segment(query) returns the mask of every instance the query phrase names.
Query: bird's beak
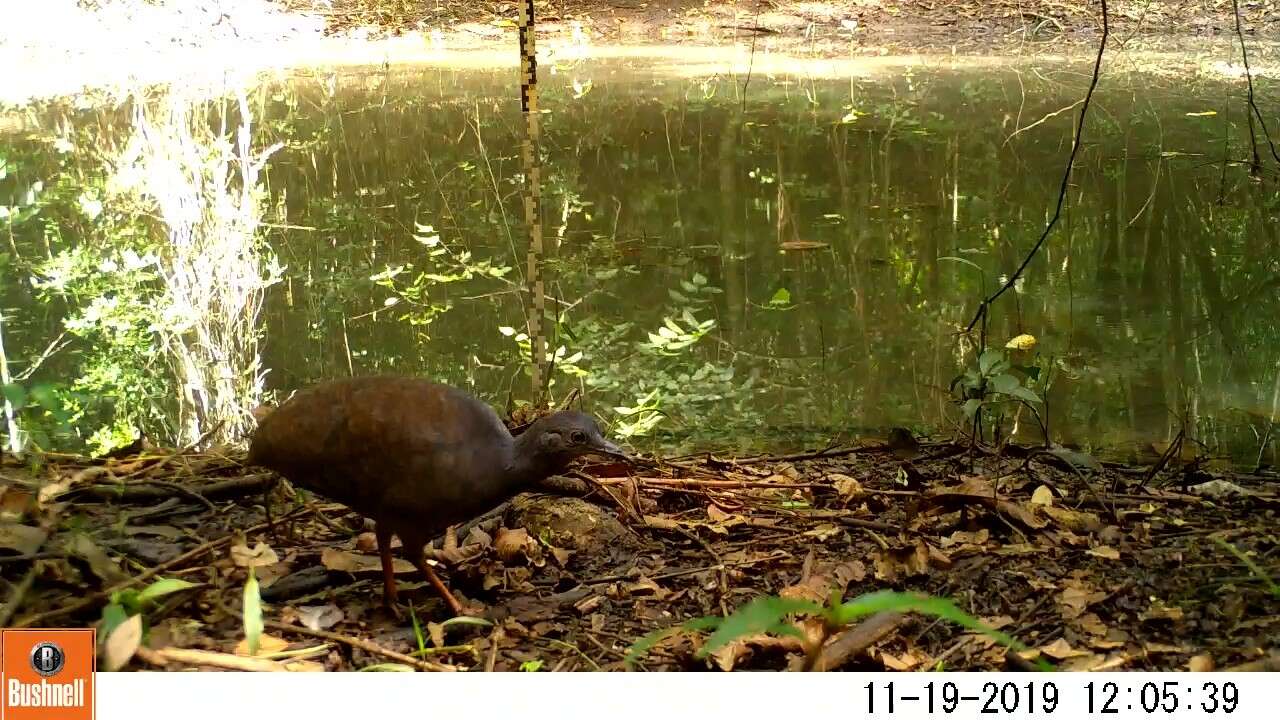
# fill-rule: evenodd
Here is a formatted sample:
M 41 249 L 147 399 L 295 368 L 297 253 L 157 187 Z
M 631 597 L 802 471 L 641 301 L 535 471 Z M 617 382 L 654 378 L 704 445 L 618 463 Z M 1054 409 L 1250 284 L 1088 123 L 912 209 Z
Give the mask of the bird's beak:
M 592 445 L 592 452 L 630 463 L 636 462 L 633 457 L 629 455 L 620 448 L 607 440 L 602 438 Z

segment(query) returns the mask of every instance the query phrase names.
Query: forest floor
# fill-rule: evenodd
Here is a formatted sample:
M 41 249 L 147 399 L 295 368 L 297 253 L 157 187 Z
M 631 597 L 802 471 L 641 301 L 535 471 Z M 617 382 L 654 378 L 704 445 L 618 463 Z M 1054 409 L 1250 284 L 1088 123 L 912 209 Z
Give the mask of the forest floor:
M 707 633 L 677 629 L 636 659 L 635 670 L 800 668 L 808 660 L 827 670 L 1019 670 L 1039 658 L 1065 670 L 1280 668 L 1280 540 L 1275 531 L 1280 475 L 1209 473 L 1202 462 L 1174 456 L 1152 468 L 1106 465 L 1078 452 L 985 449 L 942 443 L 913 447 L 873 444 L 794 455 L 732 459 L 706 455 L 647 462 L 636 468 L 596 465 L 552 481 L 558 494 L 527 494 L 468 525 L 431 551 L 456 595 L 482 609 L 487 624 L 448 622 L 443 604 L 406 561 L 396 560 L 401 600 L 415 609 L 398 620 L 382 608 L 379 563 L 368 524 L 342 506 L 306 498 L 230 453 L 161 452 L 96 461 L 49 455 L 36 470 L 11 458 L 0 465 L 0 626 L 82 627 L 104 621 L 117 628 L 105 639 L 103 668 L 332 671 L 359 669 L 624 670 L 629 647 L 646 635 L 701 617 L 727 615 L 756 597 L 775 596 L 824 602 L 834 591 L 847 599 L 889 589 L 943 598 L 1027 646 L 1019 653 L 943 619 L 885 611 L 843 629 L 795 616 L 803 637 L 752 631 L 702 658 Z M 256 656 L 248 653 L 244 607 L 250 566 L 260 590 L 265 627 Z M 270 487 L 276 529 L 269 531 L 261 493 Z

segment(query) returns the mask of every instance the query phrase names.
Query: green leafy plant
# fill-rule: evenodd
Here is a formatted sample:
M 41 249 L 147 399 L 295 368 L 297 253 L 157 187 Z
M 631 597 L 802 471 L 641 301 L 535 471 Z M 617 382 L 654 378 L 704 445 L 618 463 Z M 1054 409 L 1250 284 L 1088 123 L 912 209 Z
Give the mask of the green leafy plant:
M 625 660 L 630 666 L 664 638 L 679 632 L 712 632 L 695 656 L 701 659 L 739 639 L 762 633 L 807 639 L 791 620 L 792 616 L 812 616 L 821 618 L 827 631 L 824 638 L 860 618 L 883 612 L 917 612 L 954 623 L 969 630 L 981 633 L 1014 650 L 1026 650 L 1025 646 L 1010 636 L 987 626 L 946 599 L 892 591 L 878 591 L 842 603 L 835 593 L 826 605 L 806 600 L 767 596 L 756 598 L 726 617 L 700 617 L 671 628 L 654 631 L 637 640 L 628 650 Z M 811 660 L 816 660 L 822 640 L 807 649 Z M 1046 662 L 1040 661 L 1040 669 L 1051 669 Z
M 634 406 L 617 406 L 612 409 L 621 417 L 611 431 L 618 436 L 624 438 L 646 435 L 654 429 L 662 419 L 663 415 L 660 409 L 659 389 L 655 388 L 637 400 Z
M 981 436 L 982 426 L 979 412 L 985 408 L 1019 402 L 1033 412 L 1043 431 L 1045 430 L 1037 405 L 1042 404 L 1041 397 L 1028 386 L 1039 379 L 1041 369 L 1034 365 L 1014 365 L 1000 349 L 988 348 L 979 355 L 975 367 L 971 367 L 953 380 L 950 387 L 952 392 L 956 393 L 964 415 L 973 425 L 975 437 Z M 1000 426 L 999 419 L 994 419 L 991 425 L 998 430 Z
M 585 355 L 580 351 L 569 354 L 566 345 L 560 345 L 553 351 L 548 351 L 545 356 L 545 361 L 563 373 L 578 377 L 586 377 L 590 373 L 579 365 Z M 518 332 L 515 328 L 508 326 L 502 326 L 498 328 L 499 332 L 505 336 L 513 338 L 519 348 L 522 357 L 529 357 L 531 352 L 531 345 L 529 335 L 524 332 Z
M 679 283 L 681 290 L 677 290 L 673 288 L 668 288 L 668 295 L 674 301 L 683 305 L 702 305 L 708 303 L 712 300 L 711 296 L 722 292 L 720 288 L 710 284 L 707 278 L 700 273 L 696 273 L 688 280 L 681 280 Z
M 674 356 L 698 342 L 717 325 L 714 318 L 699 322 L 687 308 L 680 318 L 685 324 L 684 326 L 671 317 L 664 318 L 663 325 L 654 332 L 648 332 L 648 343 L 642 343 L 642 347 L 652 350 L 661 355 Z
M 772 295 L 765 308 L 773 310 L 783 310 L 792 308 L 791 299 L 791 293 L 785 288 L 780 288 Z
M 154 606 L 158 599 L 167 595 L 198 586 L 194 583 L 174 578 L 162 578 L 140 590 L 132 588 L 115 591 L 111 595 L 107 604 L 103 609 L 99 627 L 99 636 L 105 638 L 111 635 L 114 629 L 132 616 L 143 615 Z
M 248 575 L 243 593 L 243 628 L 250 656 L 257 655 L 264 627 L 262 605 L 259 584 L 256 578 L 255 568 L 251 566 L 248 569 Z
M 1243 551 L 1233 544 L 1220 537 L 1212 536 L 1213 541 L 1220 547 L 1233 555 L 1249 569 L 1251 575 L 1265 584 L 1269 591 L 1275 598 L 1280 599 L 1280 585 L 1275 582 L 1268 573 Z

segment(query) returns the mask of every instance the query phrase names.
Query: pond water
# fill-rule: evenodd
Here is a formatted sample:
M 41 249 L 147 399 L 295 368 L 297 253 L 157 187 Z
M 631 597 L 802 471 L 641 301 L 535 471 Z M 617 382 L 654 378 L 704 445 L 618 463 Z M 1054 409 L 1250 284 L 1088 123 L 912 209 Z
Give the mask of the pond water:
M 632 446 L 648 450 L 793 448 L 880 434 L 895 425 L 946 437 L 967 423 L 950 383 L 976 360 L 977 333 L 961 335 L 982 299 L 1018 266 L 1052 214 L 1089 70 L 1087 63 L 960 63 L 942 58 L 817 74 L 772 70 L 732 76 L 642 57 L 559 66 L 541 77 L 543 266 L 555 361 L 551 394 L 559 400 L 572 391 Z M 139 180 L 161 166 L 149 153 L 195 162 L 235 147 L 167 135 L 162 113 L 141 134 L 135 104 L 70 99 L 8 112 L 0 122 L 3 338 L 20 425 L 48 445 L 106 447 L 140 428 L 159 440 L 190 441 L 270 396 L 347 373 L 411 372 L 467 387 L 496 406 L 531 395 L 519 336 L 526 328 L 522 120 L 513 70 L 418 67 L 306 72 L 245 90 L 246 106 L 198 106 L 196 122 L 232 141 L 247 108 L 253 149 L 281 143 L 256 176 L 258 217 L 236 226 L 217 197 L 238 197 L 239 166 L 231 165 L 232 191 L 207 179 L 192 195 L 173 190 L 183 177 Z M 1018 380 L 1034 392 L 1053 440 L 1120 457 L 1149 456 L 1184 428 L 1197 448 L 1244 465 L 1276 460 L 1273 425 L 1280 396 L 1280 273 L 1273 157 L 1260 180 L 1250 178 L 1242 83 L 1202 75 L 1129 70 L 1106 75 L 1093 106 L 1060 224 L 1016 287 L 993 306 L 986 337 L 992 348 L 1029 333 L 1035 348 L 1007 351 Z M 173 258 L 175 216 L 199 228 L 255 228 L 261 243 Z M 1002 430 L 1034 442 L 1042 433 L 1030 411 L 1002 403 Z M 274 273 L 258 314 L 233 301 Z M 240 402 L 212 401 L 219 384 L 239 393 Z

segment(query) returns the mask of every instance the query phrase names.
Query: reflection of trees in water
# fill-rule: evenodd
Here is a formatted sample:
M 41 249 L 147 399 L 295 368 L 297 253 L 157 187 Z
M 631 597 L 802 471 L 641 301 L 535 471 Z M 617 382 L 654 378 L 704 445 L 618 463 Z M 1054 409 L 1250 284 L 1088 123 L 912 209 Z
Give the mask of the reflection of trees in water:
M 184 444 L 239 439 L 253 426 L 249 410 L 262 399 L 264 374 L 258 353 L 258 320 L 265 288 L 279 279 L 281 270 L 258 235 L 265 193 L 258 176 L 269 156 L 281 147 L 279 143 L 259 152 L 251 148 L 251 111 L 242 91 L 234 108 L 225 100 L 210 102 L 190 98 L 175 89 L 159 97 L 135 103 L 135 134 L 126 148 L 123 166 L 138 193 L 154 201 L 169 240 L 159 248 L 162 316 L 155 330 L 176 380 L 178 407 L 176 440 Z
M 258 356 L 258 318 L 265 289 L 281 272 L 258 235 L 265 194 L 258 176 L 269 153 L 253 151 L 248 98 L 213 99 L 179 87 L 160 92 L 133 92 L 114 108 L 96 108 L 92 114 L 55 104 L 40 110 L 41 123 L 7 154 L 13 194 L 0 183 L 0 202 L 9 218 L 8 251 L 0 260 L 8 264 L 0 296 L 19 310 L 6 314 L 4 331 L 12 385 L 5 392 L 24 403 L 4 422 L 7 445 L 15 445 L 18 425 L 41 448 L 106 450 L 129 442 L 137 430 L 162 443 L 214 442 L 241 437 L 251 421 L 248 410 L 262 396 L 263 374 Z
M 544 85 L 546 205 L 563 208 L 545 259 L 555 276 L 550 352 L 568 346 L 555 370 L 557 396 L 580 384 L 592 391 L 596 408 L 645 405 L 652 392 L 662 411 L 656 431 L 705 442 L 797 430 L 817 435 L 897 423 L 950 428 L 959 416 L 945 389 L 968 356 L 953 334 L 979 297 L 1020 261 L 1053 199 L 1070 136 L 1069 113 L 1038 120 L 1078 98 L 1074 89 L 998 72 L 959 76 L 919 71 L 909 80 L 821 85 L 802 97 L 784 82 L 754 84 L 745 108 L 727 81 L 643 83 L 621 75 L 578 99 L 553 81 Z M 522 267 L 504 228 L 520 213 L 519 121 L 507 74 L 343 72 L 327 83 L 282 85 L 263 95 L 256 133 L 290 138 L 290 150 L 268 169 L 272 193 L 297 227 L 272 234 L 291 271 L 264 315 L 273 383 L 286 390 L 339 374 L 385 371 L 420 374 L 462 385 L 501 405 L 530 352 L 497 329 L 522 326 L 519 294 L 494 272 Z M 1222 92 L 1136 95 L 1112 86 L 1083 153 L 1060 231 L 992 316 L 991 342 L 1030 332 L 1053 381 L 1048 393 L 1054 439 L 1113 445 L 1174 432 L 1186 415 L 1191 436 L 1219 431 L 1227 443 L 1254 442 L 1218 412 L 1238 398 L 1274 400 L 1276 329 L 1268 190 L 1245 192 L 1243 172 L 1227 168 L 1226 208 L 1214 206 L 1222 169 L 1162 151 L 1199 151 L 1221 139 L 1222 127 L 1186 117 Z M 183 326 L 185 404 L 193 414 L 234 381 L 257 393 L 249 351 L 210 351 L 244 323 L 204 330 Z M 168 253 L 154 294 L 178 306 L 202 307 L 198 263 L 174 269 Z M 693 327 L 684 311 L 717 327 L 675 356 L 650 352 L 643 339 L 673 320 L 672 339 Z M 258 262 L 236 240 L 223 247 L 230 275 L 252 279 Z M 779 197 L 786 199 L 787 238 L 826 244 L 821 250 L 778 252 Z M 198 367 L 214 361 L 240 370 L 197 377 Z M 190 438 L 195 424 L 186 420 L 172 436 Z

